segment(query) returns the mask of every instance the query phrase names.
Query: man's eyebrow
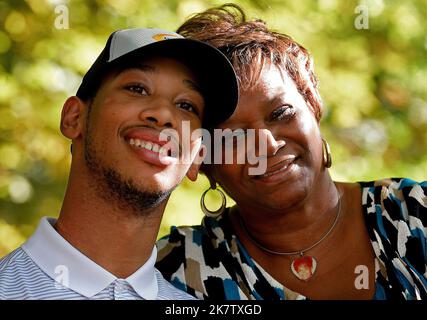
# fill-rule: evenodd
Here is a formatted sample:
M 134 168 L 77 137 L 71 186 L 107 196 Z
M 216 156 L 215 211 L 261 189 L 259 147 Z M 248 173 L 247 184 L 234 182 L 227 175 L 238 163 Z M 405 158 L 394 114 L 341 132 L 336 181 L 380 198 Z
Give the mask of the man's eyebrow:
M 199 94 L 203 96 L 201 88 L 194 82 L 188 79 L 184 79 L 183 82 L 187 88 L 188 88 L 199 93 Z
M 126 66 L 121 70 L 120 70 L 119 74 L 129 70 L 136 69 L 144 72 L 155 73 L 157 69 L 153 66 L 141 63 L 134 63 L 127 66 Z M 201 88 L 193 81 L 188 79 L 184 79 L 183 82 L 187 88 L 197 92 L 203 96 Z
M 130 64 L 124 67 L 123 68 L 119 73 L 122 73 L 129 70 L 136 69 L 145 72 L 153 73 L 156 72 L 156 68 L 153 66 L 141 63 L 132 63 L 134 64 Z

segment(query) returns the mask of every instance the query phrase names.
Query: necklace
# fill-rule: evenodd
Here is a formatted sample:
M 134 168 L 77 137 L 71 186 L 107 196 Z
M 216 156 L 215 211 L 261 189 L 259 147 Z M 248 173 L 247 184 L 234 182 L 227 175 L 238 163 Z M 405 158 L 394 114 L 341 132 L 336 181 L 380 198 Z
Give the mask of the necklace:
M 338 199 L 338 209 L 332 225 L 322 237 L 312 245 L 305 249 L 291 252 L 280 252 L 271 250 L 266 248 L 257 241 L 252 235 L 249 231 L 242 218 L 239 212 L 238 215 L 241 227 L 250 241 L 256 246 L 260 249 L 271 254 L 280 255 L 291 256 L 300 255 L 293 259 L 291 263 L 291 270 L 294 275 L 299 279 L 304 281 L 308 281 L 314 275 L 317 266 L 317 262 L 315 258 L 304 254 L 315 247 L 319 244 L 330 234 L 337 224 L 339 217 L 341 213 L 341 196 Z

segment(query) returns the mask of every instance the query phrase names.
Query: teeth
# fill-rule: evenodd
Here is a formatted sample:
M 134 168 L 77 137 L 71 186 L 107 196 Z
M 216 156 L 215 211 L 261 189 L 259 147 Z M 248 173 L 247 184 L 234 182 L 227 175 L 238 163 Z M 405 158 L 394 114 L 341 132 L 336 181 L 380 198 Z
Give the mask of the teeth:
M 163 155 L 167 155 L 167 149 L 155 143 L 138 139 L 131 138 L 129 141 L 129 144 L 140 148 L 144 148 L 148 150 L 156 152 Z
M 149 142 L 145 142 L 147 143 L 144 145 L 144 148 L 148 149 L 146 150 L 151 150 L 153 146 L 153 143 Z

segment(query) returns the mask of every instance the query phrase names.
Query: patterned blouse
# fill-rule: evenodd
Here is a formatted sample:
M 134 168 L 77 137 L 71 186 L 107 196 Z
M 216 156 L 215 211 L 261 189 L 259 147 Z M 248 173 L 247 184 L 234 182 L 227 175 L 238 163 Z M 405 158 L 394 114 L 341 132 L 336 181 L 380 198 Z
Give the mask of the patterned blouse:
M 268 300 L 307 299 L 306 297 L 285 287 L 271 276 L 250 256 L 233 231 L 227 212 L 217 218 L 204 218 L 201 225 L 195 226 L 171 227 L 171 233 L 158 241 L 158 259 L 156 267 L 163 273 L 164 277 L 177 287 L 200 299 L 219 300 L 254 300 L 261 299 Z M 367 228 L 376 259 L 376 287 L 374 299 L 403 299 L 414 300 L 427 298 L 427 181 L 418 183 L 409 179 L 400 178 L 359 183 L 362 190 L 362 205 Z

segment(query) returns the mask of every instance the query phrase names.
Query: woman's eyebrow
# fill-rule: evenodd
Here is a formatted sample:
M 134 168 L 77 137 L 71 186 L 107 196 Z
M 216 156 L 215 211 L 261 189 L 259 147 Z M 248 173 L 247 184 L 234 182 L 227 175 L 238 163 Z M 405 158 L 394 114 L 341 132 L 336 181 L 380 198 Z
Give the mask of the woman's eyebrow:
M 288 94 L 287 95 L 285 91 L 279 91 L 270 98 L 268 99 L 268 103 L 272 104 L 281 103 L 285 104 L 289 97 Z

